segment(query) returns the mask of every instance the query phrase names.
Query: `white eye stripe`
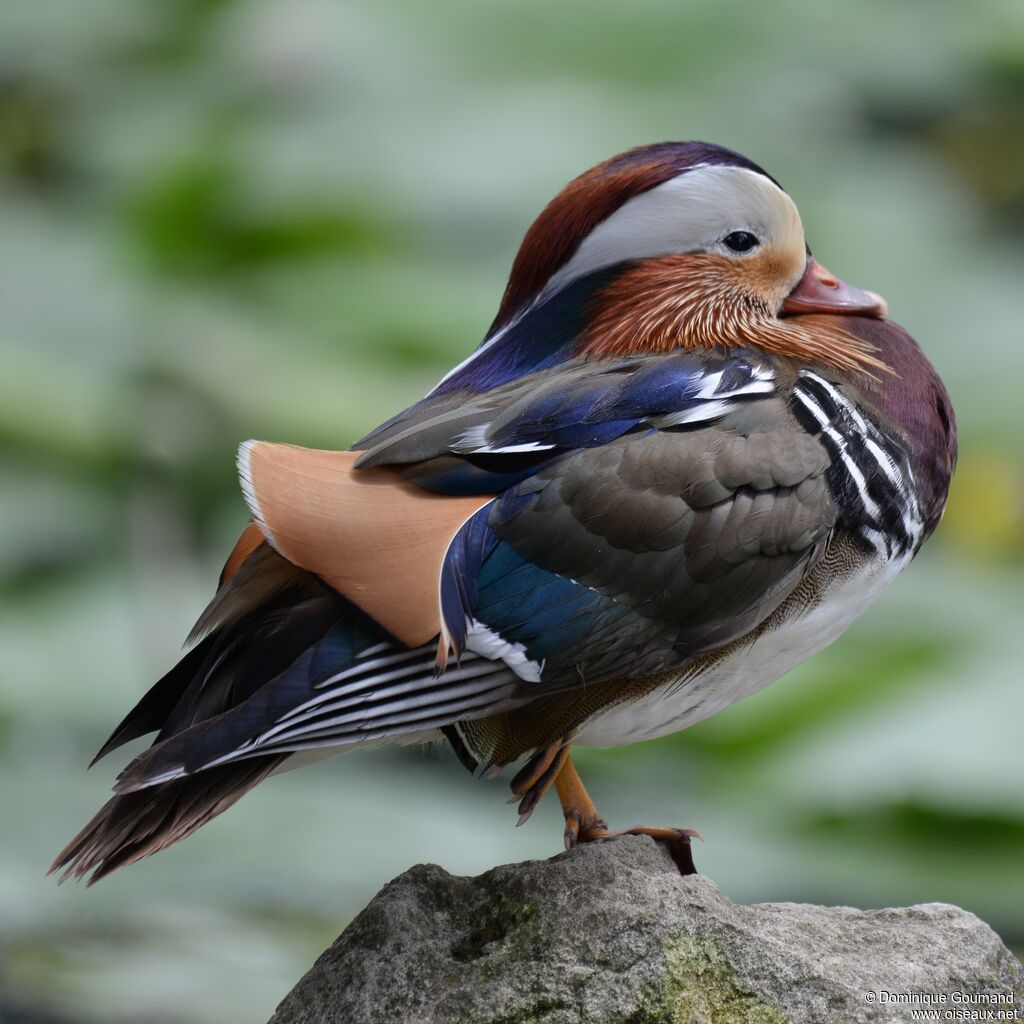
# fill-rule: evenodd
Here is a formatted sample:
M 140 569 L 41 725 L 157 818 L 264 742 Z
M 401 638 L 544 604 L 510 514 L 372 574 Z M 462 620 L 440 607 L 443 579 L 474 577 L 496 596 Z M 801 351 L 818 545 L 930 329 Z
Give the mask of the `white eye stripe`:
M 704 165 L 691 169 L 631 199 L 592 230 L 566 265 L 551 278 L 541 295 L 544 299 L 578 278 L 623 260 L 705 250 L 718 245 L 725 236 L 740 229 L 756 236 L 760 247 L 767 239 L 804 249 L 803 232 L 798 212 L 789 196 L 762 174 L 734 166 Z

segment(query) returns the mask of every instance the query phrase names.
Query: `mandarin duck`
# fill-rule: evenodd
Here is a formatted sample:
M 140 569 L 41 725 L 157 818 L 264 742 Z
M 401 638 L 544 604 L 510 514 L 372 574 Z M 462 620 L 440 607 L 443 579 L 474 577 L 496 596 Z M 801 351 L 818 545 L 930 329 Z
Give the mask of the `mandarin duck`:
M 467 769 L 493 771 L 523 761 L 511 784 L 521 823 L 553 785 L 563 806 L 566 846 L 612 836 L 570 761 L 570 745 L 619 746 L 681 730 L 759 690 L 841 635 L 912 559 L 941 518 L 956 454 L 954 419 L 946 389 L 916 343 L 886 316 L 883 299 L 837 279 L 810 255 L 797 208 L 778 182 L 750 160 L 719 146 L 687 141 L 641 147 L 609 159 L 574 180 L 546 207 L 524 236 L 495 319 L 482 344 L 424 398 L 341 452 L 254 441 L 242 444 L 237 463 L 251 519 L 226 563 L 215 595 L 193 630 L 191 650 L 131 710 L 96 756 L 155 730 L 157 739 L 119 775 L 113 797 L 54 861 L 66 876 L 97 878 L 189 835 L 268 776 L 324 755 L 383 744 L 446 741 Z M 666 844 L 683 873 L 693 872 L 689 829 L 633 828 Z

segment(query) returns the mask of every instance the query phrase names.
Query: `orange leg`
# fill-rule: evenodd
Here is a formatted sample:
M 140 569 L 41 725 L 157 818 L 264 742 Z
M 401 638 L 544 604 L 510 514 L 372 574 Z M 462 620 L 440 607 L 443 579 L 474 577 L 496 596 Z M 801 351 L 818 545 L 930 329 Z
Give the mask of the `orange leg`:
M 686 829 L 638 827 L 615 831 L 609 830 L 585 788 L 568 754 L 568 742 L 564 742 L 564 753 L 554 782 L 562 807 L 566 823 L 564 837 L 566 850 L 579 843 L 627 834 L 648 835 L 666 846 L 682 875 L 696 874 L 691 848 L 691 837 L 702 838 L 696 830 Z

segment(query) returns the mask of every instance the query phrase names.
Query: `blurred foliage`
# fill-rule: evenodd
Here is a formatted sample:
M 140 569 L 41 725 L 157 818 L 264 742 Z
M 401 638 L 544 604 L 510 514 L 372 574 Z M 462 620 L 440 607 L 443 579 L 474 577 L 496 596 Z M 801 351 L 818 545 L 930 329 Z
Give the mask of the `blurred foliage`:
M 318 203 L 305 198 L 301 205 L 279 210 L 247 209 L 237 202 L 236 185 L 244 171 L 230 155 L 218 152 L 218 142 L 213 139 L 198 154 L 162 171 L 156 180 L 147 183 L 126 207 L 126 225 L 155 271 L 210 277 L 225 277 L 264 267 L 334 255 L 364 257 L 382 249 L 383 234 L 380 225 L 359 208 L 345 209 L 328 198 Z
M 915 566 L 846 638 L 775 686 L 684 734 L 636 747 L 580 753 L 581 767 L 610 821 L 698 826 L 707 838 L 697 860 L 736 900 L 805 899 L 871 905 L 945 899 L 972 909 L 1024 947 L 1021 618 L 1024 607 L 1024 421 L 1020 299 L 1024 216 L 1024 11 L 1017 0 L 816 5 L 803 0 L 564 5 L 518 0 L 330 4 L 325 0 L 61 0 L 0 7 L 0 801 L 0 1017 L 115 1022 L 260 1020 L 375 888 L 417 859 L 464 872 L 558 849 L 558 807 L 542 805 L 526 829 L 513 830 L 502 782 L 475 782 L 449 758 L 402 749 L 354 756 L 270 781 L 195 838 L 88 891 L 41 879 L 50 857 L 104 798 L 115 766 L 81 770 L 114 722 L 174 657 L 245 517 L 231 466 L 237 441 L 252 436 L 339 448 L 418 396 L 478 342 L 493 314 L 518 240 L 534 214 L 568 178 L 619 149 L 665 138 L 706 138 L 739 148 L 777 174 L 800 205 L 814 252 L 850 281 L 881 291 L 939 368 L 956 404 L 963 452 L 946 522 Z

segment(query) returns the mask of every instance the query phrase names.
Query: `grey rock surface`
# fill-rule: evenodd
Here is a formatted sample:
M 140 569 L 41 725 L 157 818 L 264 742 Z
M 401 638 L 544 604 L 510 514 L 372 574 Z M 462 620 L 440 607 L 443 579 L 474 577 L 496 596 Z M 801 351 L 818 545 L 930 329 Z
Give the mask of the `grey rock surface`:
M 754 1024 L 913 1021 L 915 1011 L 938 1011 L 937 1020 L 1024 1020 L 1024 970 L 987 925 L 961 908 L 940 904 L 870 911 L 796 904 L 735 905 L 705 876 L 680 877 L 667 854 L 646 837 L 625 837 L 580 847 L 550 860 L 501 866 L 475 878 L 454 877 L 435 865 L 419 865 L 390 882 L 352 923 L 280 1005 L 270 1024 L 685 1024 Z

